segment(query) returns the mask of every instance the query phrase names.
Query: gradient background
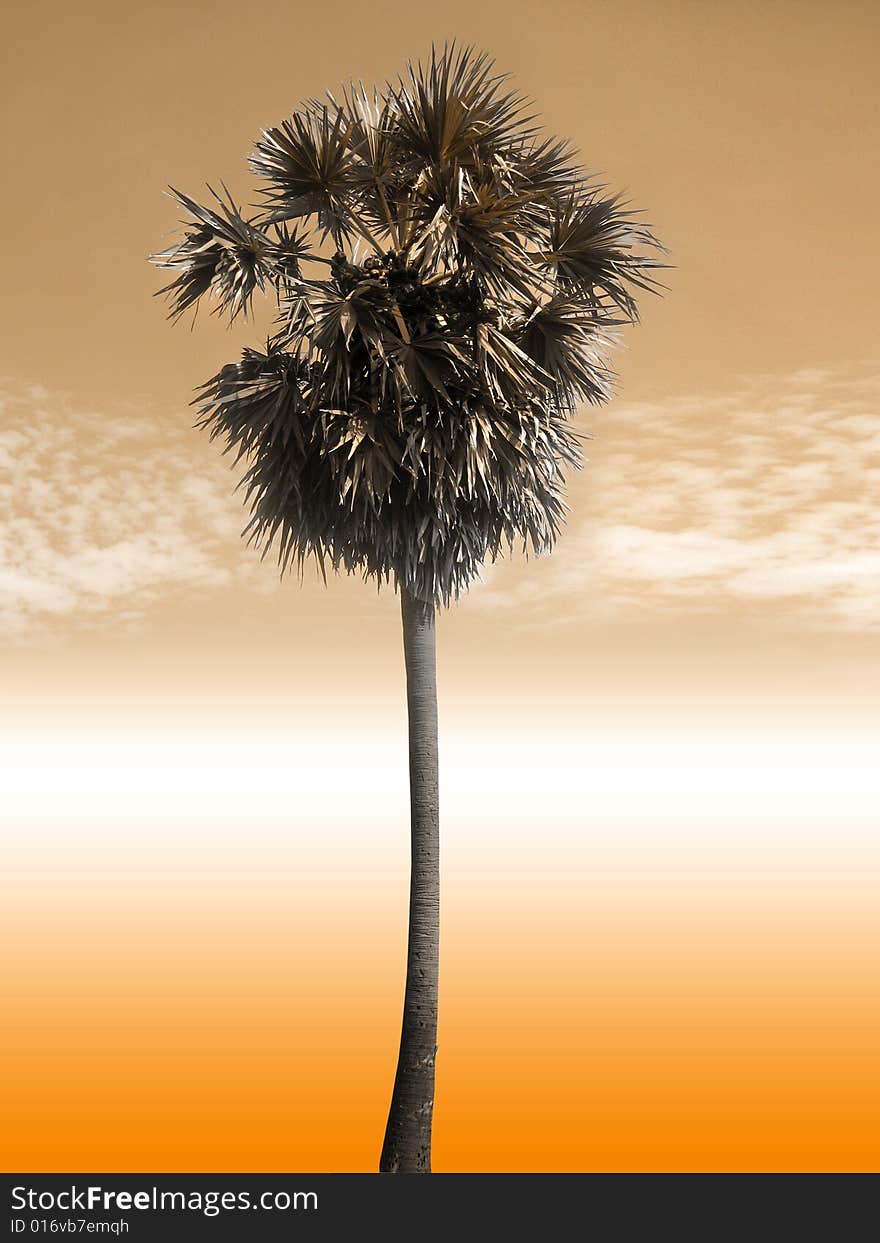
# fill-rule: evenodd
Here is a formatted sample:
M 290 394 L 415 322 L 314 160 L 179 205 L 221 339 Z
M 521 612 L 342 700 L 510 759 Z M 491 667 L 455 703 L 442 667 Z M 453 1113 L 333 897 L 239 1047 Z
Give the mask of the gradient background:
M 191 428 L 190 390 L 266 328 L 170 327 L 152 296 L 162 279 L 145 261 L 176 223 L 166 183 L 197 195 L 219 177 L 247 198 L 246 157 L 259 130 L 350 75 L 378 81 L 447 36 L 485 46 L 592 167 L 643 206 L 677 266 L 617 355 L 620 396 L 581 421 L 595 436 L 587 469 L 571 483 L 571 523 L 552 558 L 496 565 L 439 624 L 444 892 L 435 1165 L 436 1170 L 876 1170 L 880 1145 L 877 697 L 880 584 L 880 357 L 878 339 L 876 3 L 505 2 L 280 4 L 52 2 L 8 14 L 2 79 L 5 164 L 0 483 L 0 766 L 5 857 L 0 908 L 4 1168 L 199 1171 L 375 1169 L 396 1059 L 405 958 L 408 844 L 404 686 L 396 600 L 352 580 L 288 582 L 239 545 L 243 517 L 228 462 Z

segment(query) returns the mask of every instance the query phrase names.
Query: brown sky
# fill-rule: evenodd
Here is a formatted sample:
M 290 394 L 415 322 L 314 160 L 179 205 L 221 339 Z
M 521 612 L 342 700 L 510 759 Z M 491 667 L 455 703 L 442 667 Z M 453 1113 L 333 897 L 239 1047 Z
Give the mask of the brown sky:
M 246 196 L 245 159 L 260 128 L 350 75 L 377 80 L 449 36 L 484 45 L 537 103 L 548 127 L 578 144 L 586 163 L 645 209 L 675 263 L 665 299 L 644 301 L 644 319 L 617 355 L 621 396 L 588 420 L 596 436 L 588 469 L 572 483 L 571 524 L 549 562 L 499 566 L 444 623 L 442 652 L 449 696 L 468 695 L 477 669 L 488 695 L 563 703 L 569 694 L 665 711 L 671 687 L 749 714 L 760 694 L 795 715 L 831 697 L 844 714 L 864 709 L 864 686 L 877 676 L 879 351 L 876 344 L 877 46 L 880 12 L 874 3 L 576 3 L 534 3 L 328 5 L 212 3 L 19 7 L 7 20 L 3 118 L 9 187 L 2 203 L 5 258 L 2 317 L 5 662 L 24 701 L 77 704 L 84 694 L 181 695 L 191 706 L 216 692 L 218 665 L 237 692 L 260 703 L 264 677 L 292 686 L 384 685 L 398 673 L 393 605 L 356 583 L 278 587 L 274 571 L 238 549 L 241 512 L 225 465 L 190 429 L 189 392 L 260 329 L 227 330 L 203 315 L 193 332 L 170 326 L 153 294 L 161 281 L 145 260 L 176 221 L 165 183 L 196 193 L 219 176 Z

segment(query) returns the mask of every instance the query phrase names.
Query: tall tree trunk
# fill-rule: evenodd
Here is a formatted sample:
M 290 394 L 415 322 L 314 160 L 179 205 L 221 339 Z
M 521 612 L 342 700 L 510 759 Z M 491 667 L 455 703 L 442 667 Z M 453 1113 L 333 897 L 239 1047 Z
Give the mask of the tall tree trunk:
M 406 672 L 409 736 L 411 823 L 411 874 L 407 970 L 400 1051 L 379 1170 L 386 1173 L 431 1173 L 431 1137 L 435 1071 L 439 946 L 439 817 L 435 629 L 435 612 L 433 602 L 420 602 L 401 588 L 401 604 Z

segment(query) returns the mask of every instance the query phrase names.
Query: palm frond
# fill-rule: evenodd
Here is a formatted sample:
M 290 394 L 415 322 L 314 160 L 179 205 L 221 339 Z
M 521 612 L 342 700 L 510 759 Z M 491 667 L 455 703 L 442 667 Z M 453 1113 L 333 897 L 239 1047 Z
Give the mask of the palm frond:
M 405 190 L 406 182 L 401 176 L 393 101 L 382 97 L 375 87 L 371 94 L 362 83 L 352 84 L 344 91 L 344 105 L 337 105 L 341 115 L 346 116 L 351 127 L 349 143 L 352 159 L 348 172 L 357 207 L 364 215 L 372 230 L 396 248 L 401 244 L 397 205 L 401 191 Z
M 219 299 L 218 309 L 226 311 L 232 321 L 241 313 L 246 318 L 256 289 L 264 292 L 274 273 L 278 249 L 264 232 L 242 215 L 226 192 L 228 202 L 208 187 L 217 204 L 217 210 L 204 207 L 188 196 L 170 188 L 169 193 L 190 217 L 182 239 L 170 247 L 150 257 L 155 266 L 179 273 L 172 282 L 158 292 L 167 296 L 171 304 L 170 317 L 175 320 L 209 291 Z
M 349 146 L 355 128 L 340 109 L 333 113 L 326 105 L 321 108 L 311 107 L 284 120 L 281 125 L 264 131 L 250 160 L 251 171 L 270 182 L 264 193 L 270 207 L 270 220 L 288 220 L 315 215 L 322 229 L 339 244 L 352 235 L 348 209 L 348 202 L 352 189 L 353 156 Z
M 609 331 L 613 321 L 604 318 L 598 328 L 595 312 L 578 297 L 562 293 L 537 306 L 527 315 L 515 335 L 518 346 L 554 381 L 558 403 L 573 413 L 581 402 L 596 404 L 609 400 L 612 393 L 613 374 L 605 363 L 605 357 L 615 342 Z
M 524 98 L 515 92 L 502 90 L 508 75 L 493 74 L 494 63 L 488 55 L 470 47 L 458 49 L 453 43 L 445 45 L 441 53 L 434 46 L 427 64 L 408 62 L 407 72 L 389 92 L 397 108 L 396 128 L 398 147 L 413 164 L 421 167 L 453 161 L 465 165 L 486 151 L 505 145 L 529 120 L 523 116 Z
M 542 261 L 554 269 L 560 284 L 568 288 L 577 287 L 594 299 L 605 298 L 634 321 L 638 316 L 637 304 L 632 289 L 655 291 L 658 283 L 651 273 L 665 265 L 650 257 L 650 252 L 660 248 L 649 228 L 633 220 L 619 196 L 579 198 L 572 194 L 566 201 L 557 204 L 549 217 L 547 247 L 541 255 Z
M 404 587 L 419 598 L 448 603 L 467 587 L 484 563 L 519 545 L 534 554 L 550 551 L 565 519 L 565 473 L 581 465 L 580 437 L 569 421 L 583 404 L 609 400 L 613 377 L 607 362 L 619 325 L 636 319 L 638 294 L 657 289 L 658 243 L 635 211 L 597 186 L 567 142 L 544 133 L 486 54 L 451 43 L 379 90 L 352 83 L 323 103 L 309 101 L 280 125 L 263 131 L 249 164 L 263 184 L 261 213 L 248 219 L 224 193 L 210 209 L 174 192 L 189 216 L 183 240 L 152 258 L 175 277 L 165 289 L 175 319 L 207 293 L 232 317 L 248 312 L 257 289 L 275 298 L 277 317 L 265 351 L 249 350 L 206 383 L 198 393 L 199 424 L 247 466 L 241 484 L 251 513 L 245 534 L 264 556 L 276 552 L 282 574 L 313 559 L 323 572 L 343 570 Z

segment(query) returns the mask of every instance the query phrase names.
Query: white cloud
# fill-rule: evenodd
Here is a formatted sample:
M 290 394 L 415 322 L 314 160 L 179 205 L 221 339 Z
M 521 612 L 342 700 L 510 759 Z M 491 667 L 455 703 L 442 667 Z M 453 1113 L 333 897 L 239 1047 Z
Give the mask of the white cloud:
M 584 475 L 573 481 L 573 517 L 539 582 L 523 582 L 506 592 L 498 575 L 473 595 L 489 607 L 528 601 L 549 611 L 564 597 L 566 606 L 608 617 L 647 608 L 660 612 L 726 611 L 734 607 L 771 608 L 809 626 L 859 631 L 880 629 L 880 364 L 872 363 L 845 369 L 809 368 L 788 377 L 749 377 L 729 396 L 684 395 L 655 403 L 616 403 L 604 412 Z
M 805 624 L 854 632 L 880 629 L 880 362 L 843 369 L 809 368 L 787 377 L 748 376 L 730 395 L 685 395 L 654 403 L 617 402 L 589 421 L 598 438 L 588 446 L 589 464 L 572 483 L 573 515 L 553 556 L 508 587 L 509 575 L 490 570 L 472 593 L 473 604 L 523 607 L 546 616 L 559 612 L 614 617 L 647 610 L 666 613 L 769 609 Z M 245 519 L 241 495 L 233 492 L 237 476 L 207 438 L 192 431 L 185 413 L 164 418 L 131 403 L 95 412 L 43 387 L 0 382 L 0 513 L 0 624 L 7 639 L 50 635 L 76 625 L 136 625 L 144 610 L 170 593 L 210 592 L 235 581 L 268 591 L 278 579 L 239 538 Z
M 172 591 L 208 592 L 244 576 L 256 587 L 273 576 L 258 573 L 255 553 L 244 549 L 239 535 L 246 519 L 227 460 L 190 429 L 186 416 L 161 418 L 133 404 L 122 404 L 109 413 L 84 409 L 62 394 L 8 381 L 0 383 L 0 501 L 7 516 L 0 523 L 0 621 L 5 639 L 44 637 L 74 625 L 133 625 L 151 603 Z

